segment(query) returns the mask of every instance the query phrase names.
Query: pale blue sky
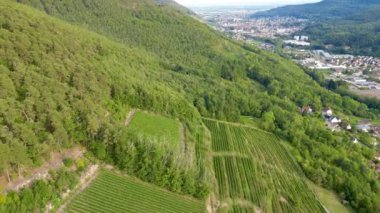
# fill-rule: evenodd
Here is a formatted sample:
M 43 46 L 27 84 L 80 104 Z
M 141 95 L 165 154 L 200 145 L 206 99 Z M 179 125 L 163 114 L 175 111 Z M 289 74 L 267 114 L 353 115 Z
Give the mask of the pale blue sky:
M 186 6 L 203 6 L 224 5 L 266 5 L 264 6 L 273 5 L 280 5 L 293 4 L 297 4 L 313 2 L 317 2 L 320 0 L 175 0 L 179 3 Z

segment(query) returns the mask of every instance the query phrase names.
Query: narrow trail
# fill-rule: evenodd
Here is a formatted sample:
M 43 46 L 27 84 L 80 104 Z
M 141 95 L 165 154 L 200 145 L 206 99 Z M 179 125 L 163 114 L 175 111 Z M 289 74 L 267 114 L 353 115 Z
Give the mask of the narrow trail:
M 186 153 L 187 150 L 185 138 L 186 137 L 185 134 L 185 128 L 183 123 L 181 121 L 179 124 L 179 141 L 181 153 Z
M 249 125 L 239 123 L 235 123 L 226 121 L 219 120 L 210 118 L 202 117 L 202 119 L 216 122 L 221 123 L 222 123 L 234 126 L 247 128 L 262 132 L 263 133 L 269 134 L 275 136 L 273 133 L 269 132 L 259 128 Z
M 216 213 L 219 205 L 219 201 L 218 201 L 213 193 L 211 193 L 206 201 L 206 207 L 207 213 Z
M 99 166 L 97 165 L 91 165 L 87 171 L 80 177 L 80 180 L 78 186 L 77 185 L 76 190 L 72 195 L 66 195 L 71 197 L 63 203 L 56 212 L 59 213 L 63 213 L 66 208 L 74 198 L 84 191 L 92 182 L 93 181 L 97 178 L 98 174 Z
M 127 114 L 125 122 L 125 126 L 129 126 L 129 125 L 132 120 L 134 116 L 137 111 L 137 109 L 133 109 L 135 108 L 131 109 L 131 111 Z
M 179 146 L 178 148 L 182 156 L 183 155 L 185 157 L 187 164 L 186 163 L 187 168 L 190 168 L 196 164 L 195 159 L 193 155 L 194 152 L 195 154 L 195 147 L 194 147 L 187 142 L 186 133 L 187 135 L 185 123 L 179 122 Z
M 237 152 L 230 151 L 227 151 L 223 152 L 212 152 L 209 154 L 213 157 L 234 157 L 247 158 L 251 158 L 251 156 L 248 156 L 248 155 Z
M 18 191 L 21 189 L 30 185 L 34 182 L 38 180 L 45 179 L 49 177 L 49 171 L 52 170 L 57 170 L 63 166 L 63 160 L 66 158 L 76 159 L 82 156 L 83 156 L 83 150 L 77 147 L 70 149 L 64 151 L 60 153 L 56 152 L 51 154 L 51 158 L 50 161 L 46 162 L 42 166 L 38 168 L 33 169 L 28 173 L 33 174 L 33 175 L 26 177 L 19 177 L 12 181 L 8 183 L 7 184 L 3 192 L 6 193 L 10 191 Z

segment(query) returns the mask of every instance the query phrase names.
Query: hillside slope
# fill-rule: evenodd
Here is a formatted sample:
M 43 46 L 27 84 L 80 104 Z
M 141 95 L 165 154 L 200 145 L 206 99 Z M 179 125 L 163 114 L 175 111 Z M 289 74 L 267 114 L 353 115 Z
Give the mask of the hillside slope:
M 210 32 L 207 26 L 200 23 L 194 22 L 193 18 L 182 13 L 183 10 L 178 10 L 179 6 L 171 1 L 138 0 L 107 0 L 85 1 L 68 0 L 62 1 L 43 0 L 39 1 L 19 0 L 19 2 L 30 5 L 44 11 L 50 15 L 56 16 L 67 21 L 84 26 L 91 30 L 110 37 L 116 41 L 120 41 L 126 44 L 146 49 L 155 53 L 162 58 L 168 67 L 175 70 L 189 71 L 196 72 L 196 69 L 209 67 L 209 73 L 214 68 L 219 68 L 219 64 L 209 59 L 220 57 L 221 54 L 215 54 L 215 49 L 220 48 L 220 53 L 224 50 L 227 50 L 223 43 L 223 38 Z M 217 62 L 222 62 L 226 58 L 222 58 Z M 166 6 L 158 6 L 163 4 Z
M 133 106 L 185 118 L 190 121 L 200 117 L 193 106 L 187 102 L 184 95 L 163 84 L 160 78 L 166 78 L 158 60 L 155 56 L 141 50 L 124 46 L 88 31 L 70 25 L 42 14 L 25 6 L 7 1 L 2 1 L 0 7 L 1 12 L 0 25 L 0 62 L 1 76 L 0 80 L 1 90 L 0 110 L 2 130 L 0 138 L 2 142 L 13 148 L 18 144 L 22 145 L 20 152 L 25 154 L 36 164 L 40 164 L 42 156 L 53 148 L 59 148 L 66 147 L 79 142 L 102 140 L 105 129 L 113 127 L 119 120 L 124 119 L 125 111 L 125 106 Z M 27 162 L 17 162 L 23 164 Z
M 288 16 L 307 19 L 310 21 L 308 26 L 301 33 L 309 35 L 312 40 L 315 47 L 324 48 L 324 45 L 334 45 L 333 51 L 339 53 L 347 53 L 380 56 L 380 0 L 369 0 L 365 1 L 357 0 L 325 0 L 321 2 L 313 4 L 286 6 L 255 14 L 251 17 L 265 17 Z
M 51 1 L 22 1 L 55 15 L 56 19 L 14 1 L 5 0 L 0 2 L 0 24 L 1 98 L 0 103 L 1 141 L 9 149 L 14 150 L 21 145 L 25 157 L 37 165 L 49 150 L 81 142 L 100 159 L 126 167 L 131 163 L 125 156 L 136 150 L 129 150 L 125 143 L 135 140 L 138 147 L 144 154 L 138 153 L 138 159 L 147 157 L 151 160 L 138 162 L 160 162 L 161 156 L 151 156 L 145 153 L 152 153 L 137 138 L 123 140 L 122 136 L 126 108 L 135 107 L 178 118 L 191 127 L 201 125 L 201 116 L 234 121 L 238 121 L 241 115 L 249 116 L 258 121 L 260 128 L 273 132 L 292 145 L 293 154 L 309 178 L 320 185 L 336 190 L 357 209 L 362 208 L 373 212 L 379 209 L 379 200 L 375 176 L 367 161 L 373 157 L 373 150 L 366 146 L 354 146 L 350 141 L 350 133 L 332 134 L 325 126 L 319 115 L 304 117 L 297 111 L 300 106 L 310 105 L 318 112 L 327 105 L 339 112 L 361 117 L 374 118 L 378 112 L 348 98 L 339 96 L 322 88 L 293 63 L 272 54 L 230 41 L 178 10 L 159 6 L 152 0 L 139 1 L 135 0 Z M 0 160 L 3 173 L 18 171 L 19 166 L 28 166 L 27 162 L 16 162 L 9 153 Z M 176 181 L 158 183 L 174 191 L 204 196 L 208 190 L 183 189 Z M 140 164 L 135 172 L 153 182 L 152 178 Z M 174 170 L 173 179 L 181 181 L 185 176 L 182 170 Z M 202 178 L 190 180 L 202 184 Z M 172 172 L 165 167 L 159 168 Z

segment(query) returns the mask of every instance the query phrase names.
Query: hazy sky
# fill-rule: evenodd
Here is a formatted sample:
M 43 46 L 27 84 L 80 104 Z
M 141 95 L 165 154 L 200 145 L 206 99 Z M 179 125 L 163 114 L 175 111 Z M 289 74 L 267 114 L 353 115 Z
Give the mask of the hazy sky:
M 272 5 L 277 5 L 292 4 L 296 4 L 312 2 L 317 2 L 320 0 L 175 0 L 179 3 L 186 6 L 201 6 L 222 5 L 267 5 L 265 6 Z

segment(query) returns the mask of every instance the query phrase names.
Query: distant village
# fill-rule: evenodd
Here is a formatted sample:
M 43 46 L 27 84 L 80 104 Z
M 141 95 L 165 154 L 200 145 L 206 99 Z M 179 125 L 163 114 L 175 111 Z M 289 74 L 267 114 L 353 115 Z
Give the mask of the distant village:
M 380 58 L 365 56 L 360 56 L 332 54 L 324 50 L 310 50 L 311 42 L 309 36 L 305 35 L 296 35 L 296 33 L 303 29 L 307 20 L 290 17 L 264 18 L 251 19 L 247 17 L 255 11 L 243 10 L 233 11 L 227 13 L 222 11 L 218 12 L 204 12 L 200 15 L 215 27 L 214 28 L 229 35 L 234 39 L 249 42 L 254 42 L 258 38 L 280 39 L 290 37 L 293 39 L 283 40 L 284 48 L 284 52 L 292 58 L 296 62 L 303 66 L 313 69 L 320 70 L 331 70 L 332 72 L 329 78 L 333 80 L 342 80 L 350 84 L 353 90 L 358 91 L 365 95 L 363 91 L 358 90 L 370 90 L 369 96 L 380 98 Z M 260 43 L 259 48 L 274 52 L 275 46 L 269 43 Z M 332 48 L 327 46 L 326 49 Z
M 217 30 L 225 33 L 231 37 L 236 40 L 248 41 L 252 41 L 256 38 L 271 38 L 271 39 L 290 36 L 295 33 L 303 29 L 307 20 L 290 17 L 264 18 L 252 19 L 247 17 L 258 11 L 252 10 L 222 11 L 214 10 L 216 11 L 197 11 L 197 14 L 201 16 L 205 20 L 213 26 Z
M 256 38 L 277 38 L 291 35 L 303 29 L 305 20 L 288 17 L 283 18 L 277 18 L 275 19 L 271 18 L 249 19 L 235 19 L 231 20 L 230 18 L 220 21 L 219 30 L 223 32 L 232 33 L 234 39 L 247 41 L 252 40 Z
M 310 69 L 319 70 L 330 70 L 331 74 L 327 78 L 334 80 L 341 80 L 349 83 L 352 87 L 352 89 L 361 90 L 371 90 L 378 93 L 380 98 L 380 58 L 368 56 L 339 55 L 331 54 L 323 50 L 308 50 L 291 47 L 285 47 L 285 52 L 293 58 L 295 62 Z

